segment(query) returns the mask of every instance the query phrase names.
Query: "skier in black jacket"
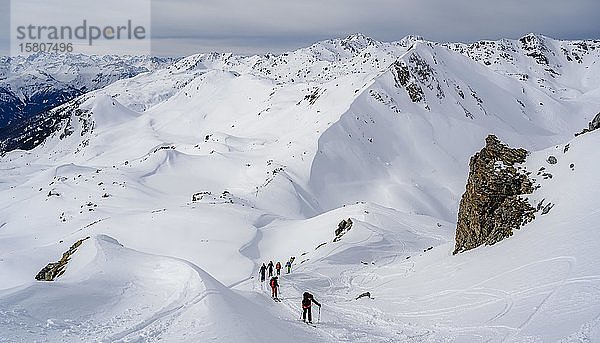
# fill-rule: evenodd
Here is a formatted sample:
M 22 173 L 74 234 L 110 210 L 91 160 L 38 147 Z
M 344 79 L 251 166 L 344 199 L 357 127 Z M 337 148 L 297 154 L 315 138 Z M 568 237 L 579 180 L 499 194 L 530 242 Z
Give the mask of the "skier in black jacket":
M 273 270 L 274 266 L 273 261 L 270 261 L 268 265 L 267 264 L 269 275 L 269 277 L 272 277 L 273 275 Z
M 261 278 L 261 282 L 264 282 L 266 279 L 266 270 L 267 268 L 265 264 L 263 262 L 263 264 L 260 268 L 260 269 L 259 273 Z
M 304 292 L 303 296 L 302 305 L 303 312 L 302 317 L 304 322 L 305 321 L 308 313 L 308 323 L 312 323 L 312 316 L 311 309 L 312 303 L 315 303 L 320 309 L 321 305 L 318 301 L 314 299 L 313 295 L 308 292 Z

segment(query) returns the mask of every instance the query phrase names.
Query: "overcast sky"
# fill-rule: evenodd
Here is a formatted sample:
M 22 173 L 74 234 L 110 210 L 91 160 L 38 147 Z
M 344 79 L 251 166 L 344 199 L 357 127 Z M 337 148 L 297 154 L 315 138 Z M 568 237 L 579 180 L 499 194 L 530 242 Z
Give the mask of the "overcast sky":
M 187 54 L 199 51 L 230 51 L 242 53 L 279 52 L 306 45 L 319 40 L 360 32 L 379 40 L 390 41 L 399 39 L 409 34 L 417 34 L 434 41 L 472 41 L 482 39 L 517 38 L 532 31 L 560 39 L 591 39 L 600 38 L 600 0 L 357 0 L 160 0 L 153 0 L 153 49 L 155 53 Z
M 387 41 L 398 40 L 409 34 L 421 35 L 430 40 L 439 41 L 472 41 L 481 39 L 518 38 L 530 32 L 534 32 L 561 39 L 600 39 L 600 0 L 326 0 L 151 0 L 152 53 L 158 55 L 188 55 L 193 53 L 214 51 L 244 53 L 280 52 L 311 44 L 319 40 L 360 32 L 379 40 Z M 57 7 L 56 0 L 38 0 L 40 12 L 31 11 L 31 21 L 36 16 L 48 18 L 47 6 Z M 9 0 L 0 0 L 0 45 L 6 38 L 6 19 L 2 17 L 2 3 Z M 135 18 L 135 6 L 129 6 L 130 1 L 122 0 L 119 9 Z M 69 6 L 57 6 L 67 15 Z M 81 4 L 84 0 L 59 0 L 70 2 Z M 19 2 L 24 0 L 13 0 L 13 4 Z

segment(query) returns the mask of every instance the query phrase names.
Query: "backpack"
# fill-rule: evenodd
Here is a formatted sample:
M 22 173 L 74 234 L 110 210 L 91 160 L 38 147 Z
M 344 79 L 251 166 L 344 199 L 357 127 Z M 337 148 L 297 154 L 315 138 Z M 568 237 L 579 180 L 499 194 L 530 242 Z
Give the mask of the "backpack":
M 302 301 L 302 308 L 305 309 L 310 308 L 312 304 L 311 299 L 305 297 Z
M 302 307 L 304 309 L 306 309 L 311 307 L 312 303 L 312 296 L 310 293 L 306 292 L 303 294 Z
M 276 281 L 275 277 L 274 279 L 273 277 L 270 281 L 270 285 L 273 289 L 274 288 L 277 286 Z

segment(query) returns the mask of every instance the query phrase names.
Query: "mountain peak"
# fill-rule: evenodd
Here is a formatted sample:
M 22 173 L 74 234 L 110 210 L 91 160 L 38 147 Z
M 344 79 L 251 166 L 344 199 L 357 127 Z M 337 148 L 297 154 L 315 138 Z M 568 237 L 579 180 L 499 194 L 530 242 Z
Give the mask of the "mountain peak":
M 425 40 L 422 36 L 418 35 L 407 35 L 399 41 L 401 46 L 409 46 L 419 41 L 425 41 Z
M 333 42 L 339 44 L 346 49 L 356 52 L 364 49 L 369 46 L 376 45 L 377 41 L 368 36 L 361 33 L 354 33 L 344 38 L 338 39 L 334 39 Z
M 520 39 L 528 39 L 545 40 L 550 38 L 544 35 L 531 32 L 521 37 Z
M 372 38 L 363 34 L 359 32 L 348 35 L 345 39 L 344 37 L 343 41 L 344 41 L 350 42 L 348 41 L 356 41 L 363 42 L 367 41 L 372 42 L 373 40 Z

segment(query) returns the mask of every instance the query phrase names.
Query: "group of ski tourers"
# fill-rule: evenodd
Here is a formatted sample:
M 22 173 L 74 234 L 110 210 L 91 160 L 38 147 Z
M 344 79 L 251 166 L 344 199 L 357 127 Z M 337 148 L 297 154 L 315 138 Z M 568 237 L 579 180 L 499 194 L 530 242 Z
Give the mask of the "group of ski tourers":
M 263 263 L 259 271 L 261 282 L 266 281 L 266 276 L 267 272 L 270 279 L 269 286 L 270 284 L 272 298 L 276 301 L 280 301 L 278 297 L 278 291 L 279 285 L 278 278 L 281 273 L 282 266 L 279 261 L 274 265 L 272 260 L 266 265 Z M 321 304 L 314 299 L 313 295 L 308 292 L 304 292 L 302 302 L 302 320 L 305 322 L 312 323 L 312 313 L 311 308 L 313 303 L 318 306 L 320 311 Z M 291 271 L 291 267 L 294 260 L 294 256 L 286 262 L 285 266 L 288 275 Z M 276 275 L 273 273 L 275 269 Z
M 264 262 L 260 268 L 259 273 L 261 278 L 261 282 L 264 282 L 266 279 L 266 274 L 268 270 L 268 275 L 270 279 L 270 284 L 272 292 L 272 298 L 277 301 L 278 300 L 278 289 L 279 285 L 278 282 L 278 278 L 281 274 L 282 265 L 279 261 L 274 265 L 272 260 L 265 266 Z M 285 263 L 288 275 L 291 271 L 291 265 L 294 259 L 293 257 Z M 274 275 L 274 268 L 276 272 L 276 275 Z
M 277 276 L 280 276 L 281 272 L 282 266 L 280 262 L 277 262 L 274 266 L 273 261 L 270 261 L 267 266 L 263 263 L 261 267 L 259 272 L 261 277 L 261 282 L 265 281 L 266 279 L 266 273 L 268 270 L 268 274 L 271 279 L 274 275 L 273 270 L 274 272 L 274 267 L 275 268 Z M 293 261 L 293 257 L 291 259 L 287 261 L 285 266 L 288 274 L 291 272 L 291 265 Z

